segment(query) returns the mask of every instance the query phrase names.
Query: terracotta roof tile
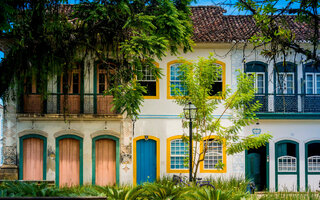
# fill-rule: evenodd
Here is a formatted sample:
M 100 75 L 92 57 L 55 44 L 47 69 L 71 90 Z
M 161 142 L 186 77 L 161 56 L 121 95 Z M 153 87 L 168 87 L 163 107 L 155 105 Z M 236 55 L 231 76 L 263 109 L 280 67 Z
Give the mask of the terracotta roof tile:
M 221 7 L 213 6 L 195 6 L 191 8 L 193 14 L 192 19 L 194 27 L 194 34 L 193 38 L 195 42 L 222 42 L 243 41 L 249 39 L 256 30 L 255 25 L 252 15 L 223 15 L 224 11 Z M 311 36 L 312 30 L 308 24 L 304 23 L 296 22 L 295 19 L 296 17 L 291 15 L 283 16 L 283 18 L 288 22 L 287 27 L 292 30 L 296 37 L 296 40 L 301 41 L 307 41 Z
M 243 41 L 249 39 L 255 31 L 255 23 L 253 19 L 252 15 L 222 15 L 227 11 L 222 8 L 218 6 L 192 6 L 191 10 L 193 14 L 191 18 L 193 22 L 194 29 L 194 33 L 193 40 L 196 42 L 203 42 L 207 43 L 212 42 L 222 42 Z M 312 31 L 308 24 L 303 23 L 299 23 L 295 21 L 295 16 L 291 15 L 284 16 L 284 17 L 288 23 L 288 27 L 292 30 L 296 37 L 296 40 L 301 41 L 307 41 L 311 36 Z M 65 13 L 70 14 L 72 10 L 73 5 L 66 5 L 66 4 L 61 7 L 61 11 Z

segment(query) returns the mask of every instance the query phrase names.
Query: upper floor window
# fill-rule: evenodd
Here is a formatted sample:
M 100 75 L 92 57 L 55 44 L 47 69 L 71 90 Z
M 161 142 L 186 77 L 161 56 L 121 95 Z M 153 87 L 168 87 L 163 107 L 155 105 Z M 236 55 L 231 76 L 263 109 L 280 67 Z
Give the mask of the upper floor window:
M 274 83 L 275 81 L 274 87 L 274 91 L 278 94 L 291 95 L 296 93 L 297 85 L 296 69 L 296 65 L 290 62 L 282 63 L 284 62 L 280 62 L 276 64 L 276 70 L 274 70 Z
M 248 73 L 249 76 L 253 78 L 254 84 L 254 88 L 256 89 L 256 93 L 259 94 L 264 94 L 265 92 L 265 73 L 259 72 L 254 73 L 250 72 L 252 73 Z
M 147 99 L 155 99 L 159 98 L 159 82 L 153 75 L 151 70 L 146 68 L 145 68 L 138 70 L 138 72 L 137 79 L 141 86 L 147 87 L 146 88 L 146 93 L 144 94 L 144 98 Z M 156 64 L 157 66 L 158 68 L 158 64 Z
M 225 64 L 219 61 L 217 61 L 217 65 L 220 66 L 218 74 L 218 78 L 217 79 L 212 86 L 210 91 L 209 94 L 211 96 L 221 95 L 225 88 Z
M 25 81 L 25 93 L 28 94 L 38 94 L 39 92 L 39 88 L 40 88 L 39 84 L 40 82 L 37 78 L 33 76 L 33 77 L 29 79 L 27 78 Z
M 173 172 L 178 173 L 183 173 L 188 172 L 188 166 L 184 164 L 188 158 L 188 152 L 189 148 L 188 147 L 188 143 L 184 142 L 181 138 L 183 136 L 174 136 L 167 139 L 167 148 L 168 146 L 167 155 L 167 172 L 169 173 Z
M 98 65 L 98 70 L 97 68 L 98 74 L 98 78 L 97 82 L 98 88 L 97 87 L 98 93 L 98 94 L 102 94 L 107 90 L 114 85 L 115 64 L 110 63 L 108 64 L 102 64 Z
M 277 78 L 276 84 L 277 86 L 277 93 L 280 94 L 294 94 L 294 86 L 295 88 L 294 81 L 294 73 L 288 73 L 280 72 L 282 73 L 278 73 Z
M 267 74 L 268 69 L 268 65 L 262 62 L 258 61 L 252 61 L 254 62 L 250 62 L 246 63 L 245 67 L 245 71 L 249 76 L 253 78 L 253 82 L 255 90 L 257 95 L 266 94 L 267 92 L 267 86 L 268 72 Z
M 320 73 L 306 73 L 305 77 L 306 83 L 306 94 L 320 94 Z
M 77 66 L 68 73 L 64 73 L 62 76 L 62 90 L 64 94 L 80 94 L 80 68 L 81 67 Z
M 188 93 L 187 87 L 182 82 L 181 77 L 183 76 L 183 72 L 181 72 L 180 67 L 181 63 L 176 62 L 178 61 L 173 61 L 168 63 L 167 75 L 168 83 L 168 98 L 172 98 L 177 95 L 178 92 L 180 96 L 181 95 L 187 95 Z M 223 62 L 217 61 L 217 65 L 221 66 L 220 70 L 221 70 L 218 75 L 218 77 L 214 84 L 213 83 L 210 91 L 209 94 L 211 96 L 221 95 L 221 94 L 225 89 L 225 65 Z
M 200 145 L 201 151 L 204 151 L 204 149 L 207 145 L 207 151 L 204 158 L 203 162 L 201 164 L 200 168 L 200 172 L 226 172 L 226 146 L 225 141 L 221 142 L 222 141 L 216 141 L 214 136 L 210 138 L 204 138 Z M 218 166 L 221 162 L 224 166 L 222 170 L 219 166 Z
M 181 77 L 183 74 L 180 69 L 180 65 L 183 63 L 178 63 L 175 61 L 171 61 L 173 62 L 168 63 L 168 78 L 169 82 L 168 87 L 168 98 L 176 96 L 178 91 L 181 95 L 185 95 L 187 94 L 187 90 L 185 85 L 182 82 Z

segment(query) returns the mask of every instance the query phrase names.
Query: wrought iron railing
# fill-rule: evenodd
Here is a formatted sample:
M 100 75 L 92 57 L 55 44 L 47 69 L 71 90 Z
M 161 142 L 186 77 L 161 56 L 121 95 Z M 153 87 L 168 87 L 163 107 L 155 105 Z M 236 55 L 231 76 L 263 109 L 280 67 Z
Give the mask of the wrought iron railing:
M 320 96 L 319 94 L 315 95 L 299 94 L 291 94 L 293 95 L 285 94 L 268 94 L 266 95 L 256 95 L 255 97 L 255 101 L 259 101 L 262 105 L 257 113 L 320 113 Z

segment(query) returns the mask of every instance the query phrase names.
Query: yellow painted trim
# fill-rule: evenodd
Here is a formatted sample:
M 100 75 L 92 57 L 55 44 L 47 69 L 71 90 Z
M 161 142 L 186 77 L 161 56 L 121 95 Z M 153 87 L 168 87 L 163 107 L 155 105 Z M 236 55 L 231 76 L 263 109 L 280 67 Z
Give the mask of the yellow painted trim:
M 220 61 L 216 61 L 217 64 L 221 65 L 222 69 L 222 96 L 210 96 L 209 99 L 223 99 L 224 93 L 225 95 L 226 87 L 226 65 L 225 63 Z
M 170 168 L 171 158 L 170 154 L 171 146 L 171 141 L 177 139 L 181 139 L 182 137 L 182 135 L 176 135 L 178 136 L 174 136 L 167 138 L 167 173 L 188 173 L 189 171 L 188 169 L 182 170 L 178 170 L 172 169 Z
M 159 87 L 159 79 L 157 79 L 156 82 L 156 96 L 144 96 L 144 99 L 159 99 L 160 98 L 160 94 L 159 90 L 160 92 Z M 155 64 L 158 69 L 159 67 L 159 63 L 155 62 L 154 64 Z
M 223 159 L 224 169 L 221 170 L 213 169 L 212 170 L 204 169 L 204 161 L 201 161 L 200 166 L 200 173 L 226 173 L 227 171 L 227 167 L 226 150 L 226 141 L 227 140 L 223 139 L 222 148 L 223 155 Z M 207 136 L 209 137 L 204 137 L 202 141 L 200 143 L 200 150 L 203 150 L 204 146 L 203 148 L 204 143 L 203 141 L 205 140 L 217 138 L 219 136 Z M 200 158 L 201 159 L 203 159 L 203 153 Z
M 133 185 L 136 185 L 136 180 L 137 176 L 136 172 L 136 164 L 137 166 L 136 159 L 136 142 L 139 140 L 145 139 L 145 135 L 141 136 L 139 136 L 133 139 Z M 148 135 L 148 139 L 154 140 L 156 141 L 157 155 L 156 176 L 159 181 L 160 177 L 160 139 L 156 137 Z
M 222 96 L 212 96 L 208 98 L 213 99 L 223 99 L 224 93 L 225 95 L 226 87 L 226 65 L 225 63 L 220 61 L 216 61 L 216 63 L 222 66 Z M 182 63 L 178 61 L 180 60 L 174 60 L 167 63 L 167 99 L 175 99 L 176 97 L 171 96 L 170 87 L 170 66 L 173 64 L 178 63 Z

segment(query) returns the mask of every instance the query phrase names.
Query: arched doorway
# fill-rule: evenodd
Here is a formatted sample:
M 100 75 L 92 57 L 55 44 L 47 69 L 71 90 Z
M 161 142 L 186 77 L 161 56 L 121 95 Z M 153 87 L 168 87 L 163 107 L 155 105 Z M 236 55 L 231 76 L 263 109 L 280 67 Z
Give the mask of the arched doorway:
M 107 135 L 97 136 L 97 137 L 93 138 L 92 151 L 92 184 L 94 184 L 102 186 L 119 184 L 119 158 L 120 154 L 119 147 L 119 138 L 113 136 Z
M 133 154 L 134 158 L 133 161 L 134 169 L 133 180 L 134 184 L 141 184 L 144 182 L 152 182 L 159 178 L 160 174 L 160 140 L 157 138 L 153 136 L 140 136 L 136 138 L 135 138 L 133 142 Z
M 275 155 L 276 161 L 275 159 L 276 185 L 276 190 L 279 191 L 299 191 L 300 187 L 299 166 L 299 145 L 297 142 L 289 140 L 284 140 L 277 142 L 275 145 Z
M 83 179 L 83 140 L 81 137 L 73 135 L 64 135 L 56 138 L 56 186 L 71 186 L 82 185 Z
M 31 134 L 20 137 L 19 144 L 20 144 L 19 163 L 19 180 L 46 180 L 46 162 L 47 142 L 47 138 L 43 136 L 35 134 Z
M 305 174 L 306 183 L 305 188 L 306 186 L 306 190 L 316 191 L 320 189 L 320 140 L 314 140 L 305 144 L 305 170 L 306 176 Z

